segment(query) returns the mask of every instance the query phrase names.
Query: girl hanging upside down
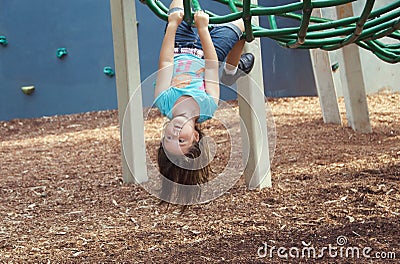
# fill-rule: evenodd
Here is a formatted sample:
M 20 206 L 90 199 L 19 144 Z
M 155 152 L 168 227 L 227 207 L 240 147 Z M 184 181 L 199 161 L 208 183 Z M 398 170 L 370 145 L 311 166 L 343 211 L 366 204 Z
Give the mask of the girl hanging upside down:
M 183 0 L 173 0 L 169 8 L 167 25 L 160 53 L 157 79 L 155 89 L 155 105 L 170 121 L 165 125 L 158 153 L 158 162 L 160 173 L 164 176 L 161 191 L 161 199 L 180 204 L 190 204 L 196 202 L 200 194 L 200 190 L 189 193 L 182 193 L 180 185 L 198 185 L 207 182 L 210 176 L 209 155 L 207 145 L 198 124 L 212 118 L 217 108 L 220 95 L 219 82 L 229 86 L 233 84 L 239 78 L 250 72 L 254 64 L 254 57 L 251 53 L 241 54 L 245 43 L 241 37 L 244 31 L 244 24 L 242 19 L 219 25 L 209 25 L 209 16 L 201 10 L 194 14 L 194 24 L 197 29 L 197 33 L 184 21 Z M 219 77 L 219 62 L 225 61 L 221 79 Z

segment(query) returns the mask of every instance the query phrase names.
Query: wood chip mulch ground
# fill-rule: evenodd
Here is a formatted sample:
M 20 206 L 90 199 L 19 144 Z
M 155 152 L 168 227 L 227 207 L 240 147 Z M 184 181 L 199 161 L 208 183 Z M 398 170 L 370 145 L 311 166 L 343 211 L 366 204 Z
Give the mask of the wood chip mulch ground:
M 323 124 L 318 98 L 309 97 L 268 99 L 273 114 L 276 128 L 276 147 L 272 165 L 272 187 L 258 191 L 247 191 L 242 177 L 229 192 L 208 203 L 190 206 L 181 216 L 179 206 L 159 205 L 159 201 L 140 186 L 121 182 L 121 152 L 117 111 L 105 111 L 32 119 L 21 119 L 0 122 L 1 143 L 0 148 L 0 262 L 5 263 L 273 263 L 398 263 L 400 255 L 400 93 L 382 93 L 367 97 L 373 132 L 368 134 L 357 133 L 347 126 L 344 102 L 339 100 L 343 125 Z M 149 122 L 160 122 L 160 118 L 155 116 Z M 212 129 L 207 133 L 219 133 Z

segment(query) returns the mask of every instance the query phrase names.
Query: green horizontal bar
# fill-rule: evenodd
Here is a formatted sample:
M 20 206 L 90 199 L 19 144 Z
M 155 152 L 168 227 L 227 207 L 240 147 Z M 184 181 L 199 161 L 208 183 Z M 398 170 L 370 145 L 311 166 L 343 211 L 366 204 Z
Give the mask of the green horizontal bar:
M 338 20 L 333 23 L 327 23 L 316 25 L 310 25 L 308 29 L 309 33 L 307 35 L 307 39 L 327 38 L 336 36 L 345 35 L 351 34 L 355 28 L 355 24 L 351 27 L 343 27 L 343 25 L 347 24 L 348 20 L 349 19 L 345 18 L 343 24 L 341 20 Z M 400 16 L 400 10 L 395 13 L 375 19 L 376 20 L 366 22 L 364 27 L 367 34 L 371 28 L 374 30 L 379 31 L 386 27 L 390 25 L 392 19 Z M 285 28 L 287 29 L 270 30 L 262 29 L 256 34 L 260 37 L 269 37 L 272 35 L 278 35 L 276 36 L 284 35 L 288 35 L 295 34 L 298 28 Z M 331 31 L 317 32 L 312 32 L 322 29 L 331 29 Z M 342 25 L 342 28 L 330 28 L 329 26 L 330 24 L 338 27 Z M 364 37 L 366 33 L 361 36 Z
M 357 0 L 308 0 L 277 6 L 268 7 L 251 4 L 250 0 L 213 0 L 226 5 L 231 9 L 231 13 L 224 15 L 218 15 L 206 10 L 210 17 L 210 24 L 219 24 L 233 21 L 239 19 L 243 19 L 245 23 L 245 37 L 249 42 L 256 37 L 269 37 L 284 47 L 304 49 L 319 48 L 326 50 L 331 50 L 340 48 L 351 43 L 355 43 L 361 47 L 370 51 L 383 60 L 389 62 L 399 62 L 400 44 L 386 44 L 378 40 L 385 37 L 400 41 L 400 9 L 400 1 L 398 0 L 372 11 L 375 0 L 367 0 L 360 16 L 356 16 L 334 20 L 334 21 L 324 18 L 311 17 L 312 8 L 321 8 L 332 7 L 356 1 Z M 168 20 L 168 8 L 159 0 L 144 0 L 151 10 L 160 18 L 166 21 Z M 198 0 L 184 0 L 185 12 L 185 20 L 191 23 L 193 19 L 193 13 L 190 5 L 196 10 L 201 9 Z M 278 28 L 277 17 L 299 21 L 299 27 Z M 265 16 L 269 23 L 269 28 L 251 24 L 251 16 Z M 303 13 L 298 15 L 299 10 Z

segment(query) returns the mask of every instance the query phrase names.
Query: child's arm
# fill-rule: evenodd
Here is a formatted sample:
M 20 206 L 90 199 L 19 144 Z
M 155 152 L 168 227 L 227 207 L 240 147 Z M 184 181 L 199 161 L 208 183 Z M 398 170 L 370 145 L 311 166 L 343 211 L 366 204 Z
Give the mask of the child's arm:
M 163 91 L 169 88 L 170 86 L 173 73 L 174 53 L 175 36 L 177 28 L 182 21 L 184 15 L 182 11 L 178 11 L 170 14 L 168 18 L 168 23 L 162 44 L 159 59 L 158 71 L 155 90 L 155 98 Z
M 218 58 L 216 53 L 215 48 L 208 30 L 209 16 L 202 11 L 195 12 L 194 18 L 202 46 L 204 54 L 205 62 L 205 85 L 206 93 L 212 96 L 217 104 L 220 96 L 219 82 L 218 70 L 219 72 Z

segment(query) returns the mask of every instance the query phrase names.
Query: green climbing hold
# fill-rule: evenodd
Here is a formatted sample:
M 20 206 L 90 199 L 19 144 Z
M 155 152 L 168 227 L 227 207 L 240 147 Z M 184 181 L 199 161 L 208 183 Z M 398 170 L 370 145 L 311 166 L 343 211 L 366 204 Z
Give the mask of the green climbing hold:
M 62 58 L 64 56 L 68 54 L 68 52 L 66 48 L 58 48 L 57 50 L 57 54 L 56 54 L 58 58 Z
M 111 77 L 115 75 L 115 73 L 113 69 L 110 67 L 108 66 L 103 68 L 105 69 L 103 70 L 104 74 L 105 74 Z
M 339 69 L 339 63 L 336 63 L 331 66 L 333 72 L 334 72 Z
M 0 36 L 0 45 L 5 46 L 8 44 L 7 38 L 4 36 Z

